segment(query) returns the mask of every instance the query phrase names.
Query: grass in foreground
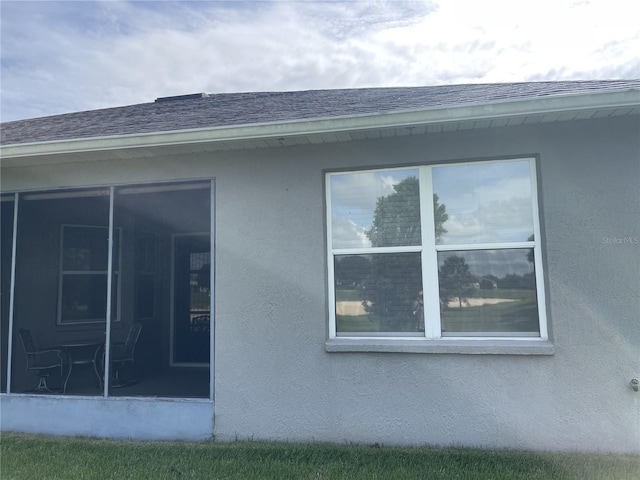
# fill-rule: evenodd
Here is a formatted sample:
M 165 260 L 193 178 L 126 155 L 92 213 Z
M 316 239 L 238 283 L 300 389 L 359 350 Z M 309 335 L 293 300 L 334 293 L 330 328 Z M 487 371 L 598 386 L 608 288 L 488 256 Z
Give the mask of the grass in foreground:
M 265 442 L 201 443 L 112 441 L 95 439 L 51 437 L 4 433 L 0 442 L 1 459 L 0 477 L 4 480 L 39 479 L 246 479 L 302 479 L 307 480 L 342 479 L 524 479 L 531 480 L 554 479 L 593 479 L 630 480 L 640 478 L 640 456 L 537 453 L 450 448 L 401 448 L 341 445 L 269 443 Z

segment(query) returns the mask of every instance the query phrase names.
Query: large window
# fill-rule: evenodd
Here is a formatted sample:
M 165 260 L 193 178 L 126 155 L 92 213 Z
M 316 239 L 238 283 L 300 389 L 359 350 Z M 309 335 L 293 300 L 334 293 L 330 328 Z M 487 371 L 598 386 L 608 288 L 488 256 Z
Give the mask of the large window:
M 108 276 L 109 272 L 107 266 L 109 229 L 105 227 L 61 225 L 61 252 L 60 267 L 58 324 L 104 322 L 106 319 L 106 297 Z M 118 320 L 118 305 L 119 279 L 120 239 L 121 229 L 116 229 L 114 237 L 114 277 L 111 302 L 112 306 L 111 311 L 112 321 Z
M 547 338 L 542 279 L 534 158 L 424 166 L 405 168 L 327 173 L 327 182 L 330 307 L 330 337 L 405 337 L 418 339 L 479 338 Z

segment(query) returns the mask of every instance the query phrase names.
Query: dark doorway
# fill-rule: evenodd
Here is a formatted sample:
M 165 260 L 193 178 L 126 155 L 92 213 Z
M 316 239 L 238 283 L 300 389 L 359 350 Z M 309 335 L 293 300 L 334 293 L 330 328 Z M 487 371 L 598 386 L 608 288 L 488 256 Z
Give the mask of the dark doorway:
M 172 364 L 177 365 L 208 365 L 210 360 L 210 271 L 211 267 L 210 234 L 183 234 L 174 236 L 174 283 L 173 352 Z

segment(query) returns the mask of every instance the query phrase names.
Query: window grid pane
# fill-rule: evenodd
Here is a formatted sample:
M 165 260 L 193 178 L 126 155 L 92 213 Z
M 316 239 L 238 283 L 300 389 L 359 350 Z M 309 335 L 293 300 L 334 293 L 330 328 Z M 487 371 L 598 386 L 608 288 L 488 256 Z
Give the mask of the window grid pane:
M 539 335 L 538 311 L 536 293 L 536 284 L 532 249 L 506 249 L 502 250 L 489 250 L 442 252 L 438 254 L 439 271 L 438 278 L 443 335 L 503 335 L 530 334 Z
M 533 238 L 533 225 L 532 194 L 529 161 L 509 161 L 507 162 L 491 162 L 433 167 L 432 174 L 434 197 L 438 199 L 438 206 L 434 205 L 436 220 L 436 244 L 447 245 L 483 243 L 520 242 Z
M 330 188 L 330 195 L 332 199 L 331 236 L 331 244 L 333 249 L 421 245 L 420 220 L 420 198 L 418 176 L 420 172 L 416 169 L 404 170 L 386 170 L 335 175 L 331 177 Z
M 415 303 L 422 289 L 421 270 L 421 259 L 419 253 L 400 253 L 398 254 L 348 255 L 336 256 L 334 265 L 336 301 L 335 310 L 338 334 L 349 332 L 367 332 L 378 335 L 381 331 L 391 334 L 401 332 L 417 332 L 424 331 L 423 308 Z
M 91 323 L 106 321 L 107 272 L 108 246 L 108 227 L 83 225 L 62 225 L 62 241 L 59 302 L 58 324 Z M 118 321 L 118 308 L 120 239 L 121 229 L 117 229 L 114 238 L 114 261 L 113 284 L 111 299 L 111 317 L 113 321 Z

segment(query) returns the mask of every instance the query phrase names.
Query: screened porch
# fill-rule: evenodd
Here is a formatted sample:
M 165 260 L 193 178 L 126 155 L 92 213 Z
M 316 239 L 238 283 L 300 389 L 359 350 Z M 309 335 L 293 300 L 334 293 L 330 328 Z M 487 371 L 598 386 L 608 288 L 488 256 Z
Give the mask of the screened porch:
M 2 393 L 76 396 L 197 398 L 213 399 L 212 350 L 214 332 L 212 282 L 212 215 L 213 181 L 200 181 L 92 187 L 1 194 L 1 309 Z

